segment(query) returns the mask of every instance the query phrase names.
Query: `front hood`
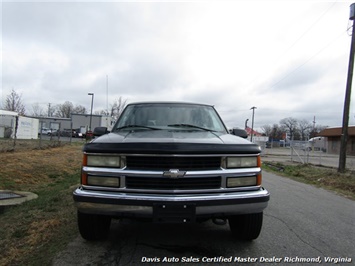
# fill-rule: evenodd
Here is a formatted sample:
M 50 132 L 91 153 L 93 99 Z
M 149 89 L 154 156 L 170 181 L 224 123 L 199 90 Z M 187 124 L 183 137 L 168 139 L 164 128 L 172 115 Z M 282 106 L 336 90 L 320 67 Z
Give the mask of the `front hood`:
M 221 144 L 248 144 L 250 141 L 228 134 L 224 134 L 219 132 L 197 131 L 184 131 L 152 130 L 146 131 L 141 130 L 143 131 L 129 132 L 126 131 L 117 133 L 112 133 L 99 137 L 92 142 L 99 143 L 142 143 L 146 142 L 159 143 L 165 142 L 164 143 L 172 142 L 177 143 L 198 143 Z
M 196 131 L 188 131 L 184 130 L 180 131 L 166 130 L 143 130 L 141 131 L 125 131 L 107 134 L 95 139 L 84 146 L 84 151 L 88 152 L 137 153 L 158 153 L 160 154 L 185 153 L 189 154 L 194 153 L 233 153 L 237 152 L 250 153 L 260 153 L 260 148 L 247 140 L 230 134 L 224 134 L 220 132 Z

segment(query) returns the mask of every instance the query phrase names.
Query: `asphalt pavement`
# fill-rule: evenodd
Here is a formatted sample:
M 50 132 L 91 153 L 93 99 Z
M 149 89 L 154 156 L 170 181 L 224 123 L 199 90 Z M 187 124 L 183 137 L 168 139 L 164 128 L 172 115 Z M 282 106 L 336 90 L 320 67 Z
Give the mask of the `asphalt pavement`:
M 78 235 L 64 250 L 57 255 L 53 262 L 52 266 L 120 265 L 142 265 L 146 264 L 155 265 L 235 265 L 242 264 L 275 266 L 282 265 L 353 265 L 355 257 L 354 248 L 355 237 L 354 224 L 355 219 L 354 202 L 331 192 L 321 189 L 270 173 L 266 171 L 263 175 L 263 185 L 271 194 L 269 205 L 264 212 L 264 221 L 262 230 L 258 239 L 250 242 L 236 240 L 231 235 L 228 224 L 220 225 L 214 224 L 210 221 L 196 224 L 154 224 L 124 220 L 113 220 L 108 240 L 94 242 L 86 241 Z M 221 263 L 220 259 L 228 259 L 232 262 Z M 184 259 L 189 263 L 182 263 Z

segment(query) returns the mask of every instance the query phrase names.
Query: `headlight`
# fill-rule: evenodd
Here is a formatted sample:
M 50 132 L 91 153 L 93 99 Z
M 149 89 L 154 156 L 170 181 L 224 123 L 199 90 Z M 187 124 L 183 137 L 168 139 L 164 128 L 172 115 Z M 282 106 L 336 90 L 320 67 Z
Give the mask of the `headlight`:
M 115 167 L 120 168 L 122 165 L 122 158 L 119 156 L 111 156 L 93 155 L 87 155 L 87 166 L 94 166 L 111 167 Z
M 115 177 L 94 176 L 92 176 L 88 175 L 87 178 L 87 185 L 96 186 L 114 187 L 118 187 L 120 186 L 120 182 L 119 178 Z
M 258 165 L 258 157 L 226 157 L 226 161 L 225 166 L 227 168 L 240 168 L 257 167 Z
M 227 178 L 227 186 L 228 188 L 237 187 L 249 186 L 253 186 L 257 185 L 257 178 L 256 176 L 252 176 L 250 177 L 235 177 Z

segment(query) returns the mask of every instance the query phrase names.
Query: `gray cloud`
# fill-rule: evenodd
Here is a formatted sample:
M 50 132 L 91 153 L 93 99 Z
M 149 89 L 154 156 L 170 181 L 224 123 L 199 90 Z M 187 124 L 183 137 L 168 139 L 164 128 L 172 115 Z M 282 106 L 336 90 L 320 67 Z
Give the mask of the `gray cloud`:
M 234 126 L 244 126 L 245 120 L 251 117 L 250 107 L 256 106 L 256 126 L 278 123 L 281 118 L 292 116 L 301 119 L 307 119 L 316 115 L 323 124 L 334 126 L 341 124 L 340 118 L 347 67 L 349 40 L 347 36 L 341 38 L 319 54 L 320 49 L 331 39 L 343 32 L 347 26 L 334 21 L 347 20 L 348 4 L 338 3 L 329 9 L 332 3 L 261 3 L 237 1 L 233 2 L 170 3 L 154 2 L 53 2 L 49 3 L 37 2 L 4 2 L 2 8 L 2 41 L 3 45 L 2 88 L 2 101 L 12 88 L 19 91 L 29 107 L 32 103 L 48 104 L 58 104 L 68 101 L 89 107 L 90 99 L 88 92 L 95 92 L 95 109 L 106 109 L 107 97 L 112 100 L 122 96 L 130 101 L 155 100 L 182 100 L 214 104 L 228 124 Z M 324 11 L 330 9 L 315 27 L 310 27 Z M 286 10 L 292 10 L 291 18 L 302 18 L 302 20 L 291 19 L 287 21 Z M 308 34 L 294 43 L 309 28 Z M 108 77 L 108 96 L 105 78 Z

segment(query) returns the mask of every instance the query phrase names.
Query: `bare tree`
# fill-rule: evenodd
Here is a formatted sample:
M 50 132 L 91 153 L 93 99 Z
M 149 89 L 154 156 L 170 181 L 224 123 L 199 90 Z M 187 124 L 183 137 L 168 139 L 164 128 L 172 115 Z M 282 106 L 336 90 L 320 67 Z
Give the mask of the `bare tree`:
M 73 113 L 80 114 L 86 114 L 87 112 L 85 107 L 81 105 L 76 105 L 73 110 Z
M 323 130 L 329 126 L 317 125 L 313 128 L 312 129 L 310 133 L 310 138 L 317 137 L 319 133 Z
M 290 117 L 286 118 L 285 118 L 280 121 L 281 126 L 283 126 L 287 132 L 288 132 L 290 136 L 290 140 L 293 140 L 296 133 L 298 129 L 298 120 L 294 118 Z
M 272 132 L 272 128 L 273 130 L 272 126 L 268 125 L 265 125 L 261 127 L 263 131 L 263 132 L 265 135 L 266 136 L 270 137 L 270 136 Z
M 66 118 L 70 118 L 72 113 L 80 114 L 84 114 L 86 113 L 86 109 L 84 106 L 78 105 L 77 105 L 74 107 L 73 103 L 69 101 L 67 101 L 63 103 L 65 104 L 60 104 L 55 107 L 56 111 L 56 115 L 57 117 Z
M 279 140 L 283 139 L 283 131 L 278 124 L 273 124 L 272 129 L 272 131 L 270 137 L 274 140 Z
M 56 115 L 57 117 L 66 118 L 70 118 L 70 116 L 74 107 L 72 103 L 68 101 L 67 101 L 63 103 L 65 104 L 60 104 L 56 106 Z
M 4 109 L 10 111 L 18 112 L 20 115 L 24 115 L 25 113 L 25 106 L 22 101 L 22 95 L 19 95 L 13 88 L 11 92 L 6 98 L 5 106 Z
M 53 117 L 57 115 L 58 107 L 58 105 L 53 105 L 49 104 L 48 107 L 48 117 Z
M 46 116 L 46 113 L 42 107 L 39 107 L 41 106 L 37 103 L 36 103 L 32 105 L 32 111 L 31 115 L 37 117 L 42 117 Z
M 121 96 L 120 95 L 119 99 L 116 99 L 112 105 L 111 103 L 111 107 L 109 113 L 110 116 L 115 118 L 116 120 L 119 117 L 125 107 L 126 107 L 127 103 L 127 99 L 123 100 Z
M 280 121 L 280 124 L 273 124 L 273 126 L 267 125 L 262 126 L 263 131 L 265 135 L 270 137 L 273 140 L 279 140 L 284 139 L 284 135 L 286 132 L 289 134 L 289 138 L 292 139 L 292 138 L 296 140 L 299 139 L 303 140 L 307 140 L 307 137 L 312 138 L 318 136 L 319 132 L 328 127 L 329 126 L 316 125 L 318 126 L 313 126 L 313 123 L 306 120 L 306 119 L 300 120 L 290 117 L 289 118 L 285 118 Z
M 309 138 L 311 131 L 313 127 L 313 126 L 310 122 L 305 119 L 301 120 L 298 123 L 301 139 L 302 140 L 307 140 Z

